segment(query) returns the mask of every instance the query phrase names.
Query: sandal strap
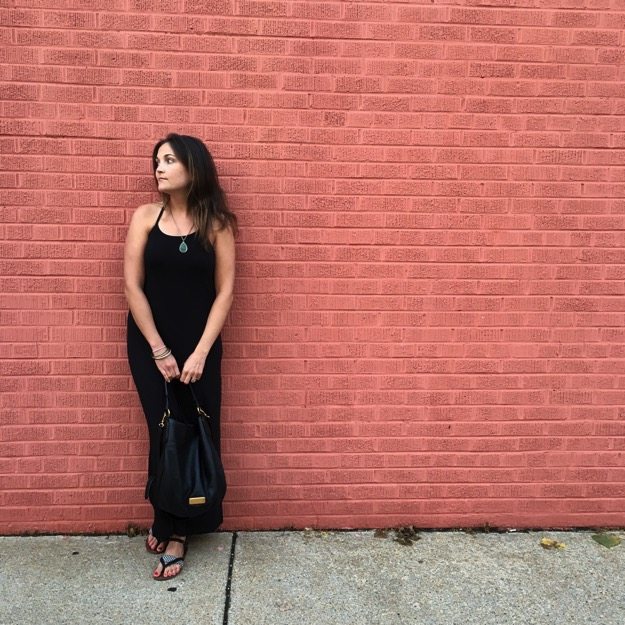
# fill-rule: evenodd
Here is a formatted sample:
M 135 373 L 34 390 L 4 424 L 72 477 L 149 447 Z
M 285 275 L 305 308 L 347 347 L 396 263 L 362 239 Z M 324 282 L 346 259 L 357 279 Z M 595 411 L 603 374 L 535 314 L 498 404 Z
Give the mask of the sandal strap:
M 167 539 L 161 540 L 153 533 L 152 528 L 149 528 L 148 533 L 148 537 L 151 537 L 149 536 L 156 538 L 158 542 L 158 544 L 166 543 L 170 540 L 173 540 L 171 539 Z
M 145 540 L 145 547 L 148 552 L 154 554 L 160 554 L 164 552 L 167 546 L 168 540 L 160 541 L 156 538 L 152 532 L 151 527 Z M 150 547 L 150 538 L 154 538 L 157 542 L 155 547 Z
M 184 558 L 174 556 L 167 554 L 160 558 L 160 561 L 163 566 L 161 573 L 161 576 L 167 568 L 175 564 L 179 564 L 182 569 L 184 562 Z
M 169 540 L 170 541 L 176 542 L 183 545 L 186 545 L 187 541 L 187 539 L 183 539 L 176 537 L 170 537 Z

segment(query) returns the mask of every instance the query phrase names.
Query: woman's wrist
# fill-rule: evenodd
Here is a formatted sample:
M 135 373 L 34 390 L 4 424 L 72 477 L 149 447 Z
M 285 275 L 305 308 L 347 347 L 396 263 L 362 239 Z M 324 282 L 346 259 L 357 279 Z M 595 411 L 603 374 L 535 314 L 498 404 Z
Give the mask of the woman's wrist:
M 205 348 L 199 345 L 195 348 L 194 352 L 196 355 L 206 359 L 210 350 L 209 348 Z
M 167 348 L 168 347 L 164 347 L 156 352 L 155 351 L 152 355 L 153 360 L 163 360 L 169 357 L 172 353 L 171 349 Z

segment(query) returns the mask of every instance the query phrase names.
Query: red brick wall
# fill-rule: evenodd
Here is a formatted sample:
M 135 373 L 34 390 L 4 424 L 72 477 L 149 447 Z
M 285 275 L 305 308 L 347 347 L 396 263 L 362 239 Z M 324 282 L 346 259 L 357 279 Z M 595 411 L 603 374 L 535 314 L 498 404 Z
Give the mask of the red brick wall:
M 0 532 L 114 531 L 151 521 L 143 496 L 147 436 L 125 358 L 125 302 L 122 291 L 122 246 L 133 207 L 154 198 L 149 159 L 153 142 L 171 130 L 201 136 L 212 149 L 240 224 L 236 300 L 225 333 L 223 454 L 230 481 L 224 528 L 425 526 L 584 526 L 625 524 L 625 235 L 625 0 L 353 1 L 131 0 L 8 0 L 0 9 L 2 119 L 0 126 L 1 329 Z

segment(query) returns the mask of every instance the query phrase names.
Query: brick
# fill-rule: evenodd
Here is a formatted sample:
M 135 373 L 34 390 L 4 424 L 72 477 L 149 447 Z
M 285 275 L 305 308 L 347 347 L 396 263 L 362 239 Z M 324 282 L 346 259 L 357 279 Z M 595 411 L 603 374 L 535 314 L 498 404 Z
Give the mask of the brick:
M 571 31 L 567 29 L 539 28 L 532 28 L 530 29 L 524 29 L 520 32 L 519 43 L 524 44 L 537 45 L 564 46 L 571 43 Z
M 267 89 L 276 90 L 278 83 L 277 77 L 260 74 L 253 74 L 231 73 L 229 77 L 230 85 L 232 88 L 239 89 Z
M 312 36 L 316 38 L 331 39 L 363 39 L 364 26 L 357 22 L 347 22 L 343 21 L 339 22 L 326 21 L 316 20 L 308 25 L 308 30 L 299 32 L 297 36 L 303 37 Z
M 97 27 L 102 30 L 115 32 L 126 31 L 134 32 L 135 31 L 147 31 L 151 30 L 152 22 L 152 16 L 148 14 L 127 14 L 110 12 L 112 13 L 101 13 L 97 15 L 98 21 Z
M 574 45 L 611 46 L 619 46 L 619 34 L 617 31 L 605 30 L 585 30 L 573 31 L 571 41 Z
M 517 43 L 517 31 L 511 28 L 481 27 L 470 27 L 468 30 L 468 38 L 470 41 L 485 42 L 496 44 L 512 44 Z M 523 41 L 523 43 L 539 43 L 537 42 L 527 41 Z M 533 29 L 529 32 L 534 32 L 538 29 Z M 459 37 L 460 39 L 464 39 L 466 37 Z
M 185 12 L 193 13 L 208 14 L 227 15 L 233 13 L 233 6 L 231 0 L 184 0 L 183 7 Z
M 155 14 L 152 18 L 152 30 L 168 32 L 191 32 L 202 33 L 206 32 L 207 21 L 202 17 L 194 17 L 186 15 L 161 15 Z
M 238 14 L 244 16 L 269 17 L 286 17 L 288 14 L 288 6 L 287 2 L 283 1 L 255 0 L 242 0 L 238 6 Z
M 42 13 L 37 11 L 24 9 L 12 10 L 2 12 L 1 20 L 0 24 L 8 26 L 31 27 L 41 26 L 43 23 L 43 17 Z
M 2 89 L 3 95 L 3 99 L 10 100 L 37 100 L 40 92 L 40 88 L 39 85 L 22 84 L 5 84 L 0 85 Z
M 279 27 L 276 33 L 272 33 L 273 28 L 270 25 L 267 30 L 262 30 L 257 20 L 251 19 L 246 19 L 209 17 L 207 21 L 205 32 L 212 35 L 216 33 L 234 35 L 254 35 L 261 34 L 265 35 L 272 34 L 278 35 L 280 30 Z
M 98 51 L 98 65 L 105 66 L 128 68 L 148 68 L 153 62 L 153 55 L 145 52 L 134 52 L 112 51 L 103 50 L 105 51 Z

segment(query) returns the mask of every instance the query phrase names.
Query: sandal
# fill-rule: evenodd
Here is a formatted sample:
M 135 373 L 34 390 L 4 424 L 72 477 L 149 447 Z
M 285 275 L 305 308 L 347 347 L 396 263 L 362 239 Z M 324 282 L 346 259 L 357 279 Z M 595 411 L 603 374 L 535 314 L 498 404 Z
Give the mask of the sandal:
M 158 576 L 153 575 L 153 579 L 160 581 L 173 579 L 181 573 L 184 565 L 184 561 L 188 548 L 188 538 L 182 539 L 175 537 L 171 537 L 169 541 L 178 542 L 184 546 L 183 557 L 178 557 L 168 554 L 162 555 L 159 561 L 162 566 L 162 570 Z M 164 574 L 167 568 L 176 564 L 180 566 L 178 572 L 173 575 L 165 577 Z
M 149 542 L 149 538 L 153 536 L 151 527 L 148 531 L 148 536 L 146 537 L 145 544 L 146 550 L 150 553 L 156 555 L 160 555 L 166 550 L 168 541 L 166 540 L 158 543 L 155 549 L 151 548 Z M 163 549 L 159 551 L 157 547 L 163 545 Z

